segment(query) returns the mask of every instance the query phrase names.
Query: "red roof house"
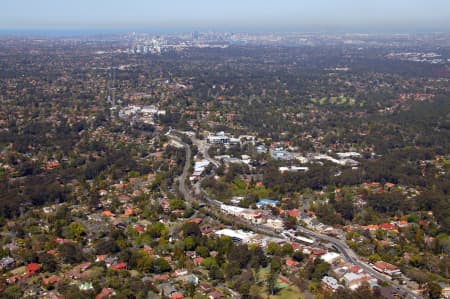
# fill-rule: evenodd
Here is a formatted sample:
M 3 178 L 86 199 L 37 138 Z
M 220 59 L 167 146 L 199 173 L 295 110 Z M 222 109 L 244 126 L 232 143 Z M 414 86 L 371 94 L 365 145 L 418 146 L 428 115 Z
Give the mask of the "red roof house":
M 33 274 L 41 269 L 41 265 L 37 263 L 31 263 L 26 266 L 27 272 L 32 272 Z
M 300 214 L 300 210 L 296 209 L 293 209 L 288 211 L 288 215 L 295 218 L 299 218 L 298 217 Z
M 94 298 L 97 299 L 103 299 L 111 297 L 109 296 L 114 296 L 115 294 L 114 290 L 111 288 L 103 288 L 101 292 Z
M 116 270 L 123 270 L 127 268 L 127 263 L 123 262 L 121 263 L 119 263 L 111 266 L 111 269 Z
M 300 263 L 294 260 L 289 258 L 289 259 L 286 260 L 286 265 L 290 267 L 297 267 L 299 264 Z
M 172 293 L 171 298 L 172 299 L 183 299 L 184 297 L 184 295 L 183 294 L 179 292 L 174 292 L 176 293 Z
M 54 275 L 43 279 L 43 283 L 46 285 L 51 285 L 56 283 L 60 281 L 62 279 L 58 276 Z
M 397 229 L 396 228 L 393 224 L 389 223 L 383 223 L 379 225 L 380 228 L 384 230 L 388 230 L 392 231 Z

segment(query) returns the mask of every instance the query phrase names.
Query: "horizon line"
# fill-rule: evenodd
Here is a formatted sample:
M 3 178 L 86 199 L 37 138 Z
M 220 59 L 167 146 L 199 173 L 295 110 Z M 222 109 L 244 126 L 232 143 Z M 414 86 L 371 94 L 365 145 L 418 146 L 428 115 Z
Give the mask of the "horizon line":
M 197 32 L 202 33 L 206 33 L 210 32 L 214 33 L 257 34 L 286 34 L 290 33 L 307 34 L 358 34 L 381 35 L 397 35 L 401 34 L 405 35 L 424 34 L 449 34 L 450 30 L 442 28 L 417 28 L 412 30 L 394 29 L 366 28 L 356 29 L 358 28 L 315 28 L 317 29 L 309 28 L 298 29 L 290 28 L 262 29 L 228 28 L 200 28 L 190 27 L 188 28 L 60 28 L 0 28 L 0 36 L 11 35 L 16 35 L 20 36 L 27 35 L 31 36 L 50 35 L 65 35 L 69 36 L 80 35 L 108 35 L 136 33 L 141 34 L 176 34 Z

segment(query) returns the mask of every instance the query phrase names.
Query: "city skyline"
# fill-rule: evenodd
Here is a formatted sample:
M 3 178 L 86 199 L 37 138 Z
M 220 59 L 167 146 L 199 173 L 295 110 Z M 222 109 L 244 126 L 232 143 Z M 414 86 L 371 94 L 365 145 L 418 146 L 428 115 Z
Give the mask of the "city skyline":
M 202 0 L 192 1 L 153 1 L 149 2 L 140 0 L 122 1 L 92 1 L 82 0 L 74 2 L 62 3 L 61 1 L 47 0 L 36 2 L 20 0 L 3 4 L 0 14 L 0 31 L 29 31 L 33 30 L 52 31 L 65 31 L 72 30 L 105 32 L 130 30 L 135 31 L 176 31 L 199 30 L 270 31 L 343 31 L 366 32 L 429 32 L 433 31 L 448 32 L 450 27 L 450 2 L 442 0 L 428 1 L 418 0 L 378 1 L 371 3 L 364 1 L 345 0 L 339 1 L 325 0 L 313 1 L 295 1 L 291 0 L 275 1 L 271 0 L 262 2 L 253 0 L 243 1 L 232 0 L 222 3 Z

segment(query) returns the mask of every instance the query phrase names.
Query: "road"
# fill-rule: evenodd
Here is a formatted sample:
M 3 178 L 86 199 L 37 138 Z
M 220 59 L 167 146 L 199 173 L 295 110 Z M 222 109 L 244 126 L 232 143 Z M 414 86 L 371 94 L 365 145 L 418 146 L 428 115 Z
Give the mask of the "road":
M 190 146 L 184 142 L 177 136 L 173 134 L 168 135 L 168 136 L 176 141 L 181 144 L 182 144 L 185 150 L 186 154 L 186 158 L 185 163 L 182 174 L 177 178 L 179 192 L 181 193 L 186 201 L 191 202 L 195 200 L 192 195 L 186 183 L 187 178 L 188 179 L 190 164 L 192 157 L 192 151 Z
M 421 299 L 424 298 L 402 285 L 392 280 L 387 276 L 375 270 L 369 265 L 361 260 L 355 252 L 343 241 L 311 230 L 298 225 L 297 230 L 307 236 L 324 241 L 333 245 L 336 249 L 345 259 L 347 261 L 358 266 L 371 275 L 381 281 L 386 281 L 397 290 L 398 293 L 406 298 Z M 186 161 L 182 175 L 178 178 L 179 186 L 179 190 L 187 201 L 193 201 L 198 202 L 198 200 L 193 197 L 186 183 L 189 172 L 191 157 L 192 154 L 190 146 L 182 141 L 178 136 L 172 134 L 168 136 L 173 138 L 184 146 L 186 150 Z M 279 236 L 279 232 L 270 227 L 263 225 L 258 225 L 237 217 L 233 217 L 234 223 L 244 225 L 251 228 L 253 231 L 262 233 L 273 236 Z M 191 137 L 192 142 L 196 145 L 203 156 L 217 167 L 219 163 L 210 157 L 207 152 L 207 146 L 199 140 Z M 204 203 L 207 204 L 209 208 L 217 213 L 221 213 L 219 202 L 209 197 L 201 190 L 204 195 Z M 201 183 L 197 183 L 199 187 Z
M 423 299 L 423 297 L 415 293 L 409 289 L 391 280 L 385 275 L 375 270 L 365 262 L 361 261 L 357 254 L 351 249 L 350 249 L 346 243 L 338 239 L 322 234 L 313 231 L 300 226 L 299 225 L 297 230 L 306 235 L 333 244 L 336 248 L 344 257 L 347 261 L 352 263 L 358 266 L 371 275 L 376 278 L 382 281 L 387 281 L 396 289 L 398 293 L 408 298 Z
M 204 158 L 210 162 L 216 167 L 219 167 L 220 163 L 214 159 L 210 157 L 209 153 L 208 152 L 208 147 L 205 141 L 200 140 L 194 137 L 190 137 L 192 141 L 193 144 L 197 146 L 199 152 L 201 152 Z

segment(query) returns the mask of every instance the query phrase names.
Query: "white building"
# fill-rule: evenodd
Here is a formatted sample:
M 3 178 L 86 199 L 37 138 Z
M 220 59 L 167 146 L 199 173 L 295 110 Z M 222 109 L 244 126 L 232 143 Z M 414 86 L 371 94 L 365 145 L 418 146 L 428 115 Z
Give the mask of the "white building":
M 329 290 L 333 292 L 337 291 L 339 288 L 343 288 L 343 286 L 339 284 L 337 280 L 335 278 L 328 276 L 324 276 L 321 281 L 323 286 Z
M 355 290 L 361 286 L 363 282 L 367 282 L 369 283 L 373 282 L 376 283 L 376 279 L 373 278 L 365 274 L 359 273 L 354 273 L 350 272 L 345 274 L 343 278 L 346 286 L 351 290 Z
M 199 173 L 200 176 L 205 170 L 208 165 L 209 167 L 210 161 L 209 161 L 205 159 L 205 160 L 195 162 L 194 167 L 194 176 L 195 174 L 195 173 Z
M 284 167 L 279 167 L 279 169 L 280 173 L 289 172 L 298 172 L 303 171 L 301 172 L 306 172 L 310 169 L 308 167 L 292 166 L 282 166 Z
M 339 152 L 335 154 L 341 159 L 350 158 L 360 158 L 361 156 L 361 154 L 357 152 Z
M 226 136 L 224 132 L 220 132 L 215 135 L 211 135 L 207 137 L 207 142 L 211 144 L 229 144 L 230 142 L 230 137 Z
M 341 259 L 341 255 L 337 253 L 333 252 L 327 252 L 327 253 L 321 256 L 320 258 L 324 261 L 330 264 L 332 264 L 340 260 Z
M 222 204 L 220 205 L 222 212 L 229 214 L 230 215 L 231 215 L 243 218 L 252 222 L 260 224 L 265 222 L 265 218 L 263 214 L 259 211 L 248 209 L 243 208 L 229 205 Z
M 223 204 L 221 204 L 220 207 L 222 212 L 235 216 L 239 216 L 245 209 L 240 207 L 227 205 Z
M 256 234 L 249 232 L 245 232 L 241 230 L 234 230 L 226 228 L 215 232 L 216 235 L 221 236 L 227 236 L 231 238 L 234 242 L 239 243 L 243 243 L 248 244 L 253 242 L 253 241 L 257 236 Z

